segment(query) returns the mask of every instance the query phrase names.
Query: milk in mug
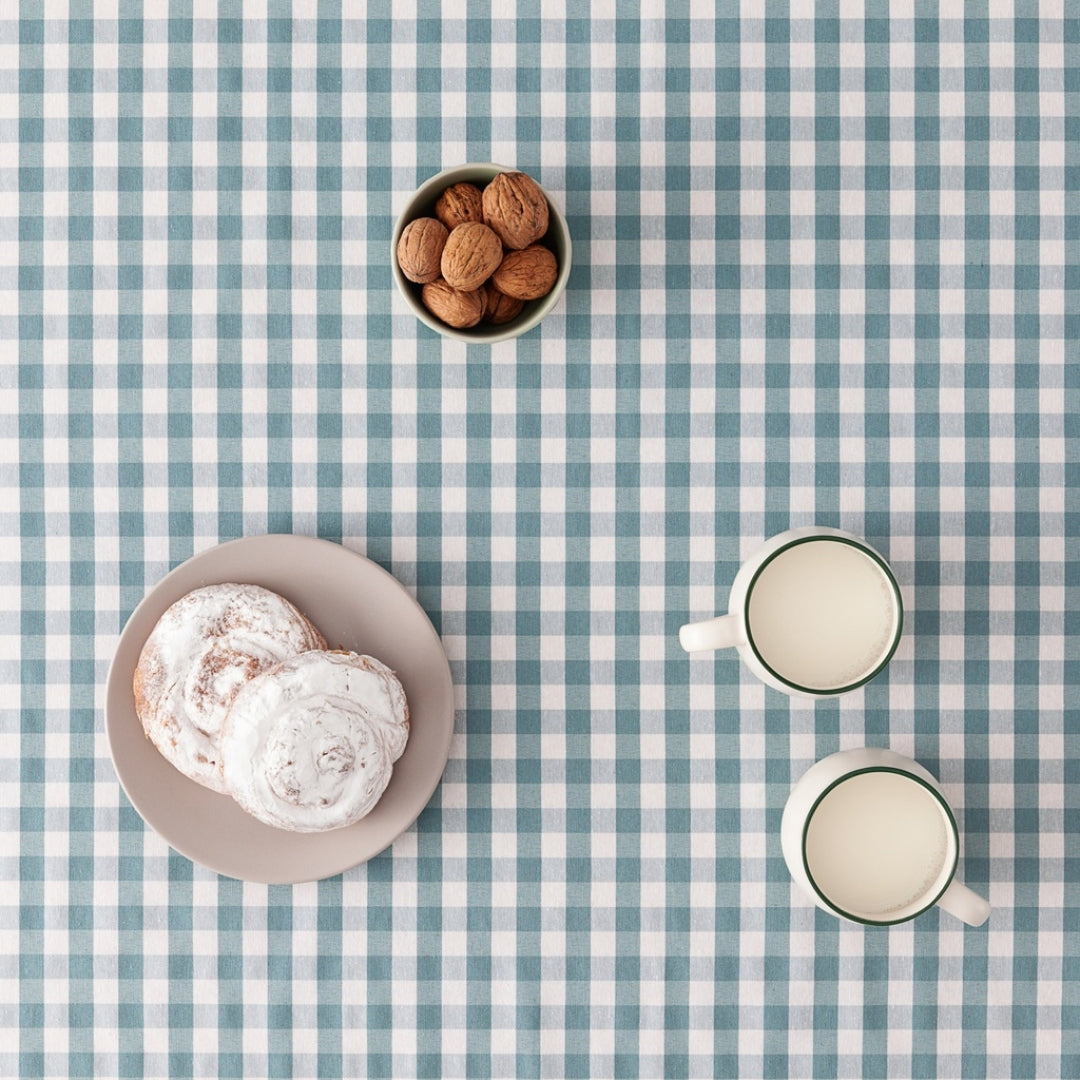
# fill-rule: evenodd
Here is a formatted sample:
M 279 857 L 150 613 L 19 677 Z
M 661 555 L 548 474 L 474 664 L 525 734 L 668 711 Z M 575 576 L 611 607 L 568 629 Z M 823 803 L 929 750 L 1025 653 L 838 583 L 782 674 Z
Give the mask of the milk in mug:
M 825 691 L 861 682 L 883 662 L 896 639 L 900 610 L 894 588 L 882 567 L 863 549 L 841 540 L 822 538 L 792 544 L 767 562 L 750 588 L 747 623 L 749 638 L 760 657 L 779 677 L 807 689 Z
M 942 886 L 938 884 L 949 869 L 951 829 L 940 801 L 925 786 L 903 773 L 867 772 L 847 778 L 827 792 L 812 814 L 806 831 L 805 854 L 808 870 L 823 895 L 841 910 L 877 920 L 906 908 Z

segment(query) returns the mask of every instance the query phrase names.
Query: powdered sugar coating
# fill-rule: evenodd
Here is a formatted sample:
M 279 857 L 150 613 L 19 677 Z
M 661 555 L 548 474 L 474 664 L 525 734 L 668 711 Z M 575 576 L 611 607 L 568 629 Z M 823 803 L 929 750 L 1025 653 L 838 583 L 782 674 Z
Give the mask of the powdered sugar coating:
M 252 679 L 237 693 L 220 738 L 227 790 L 244 809 L 266 823 L 291 831 L 314 832 L 349 826 L 367 815 L 374 807 L 390 782 L 393 765 L 404 751 L 409 731 L 408 705 L 400 682 L 389 668 L 369 656 L 343 651 L 307 653 L 285 661 Z
M 135 674 L 134 689 L 138 714 L 148 737 L 167 760 L 188 777 L 216 791 L 225 792 L 218 741 L 225 716 L 239 690 L 250 678 L 298 653 L 327 647 L 322 635 L 288 600 L 271 591 L 256 585 L 225 583 L 197 589 L 178 600 L 164 613 L 143 648 Z

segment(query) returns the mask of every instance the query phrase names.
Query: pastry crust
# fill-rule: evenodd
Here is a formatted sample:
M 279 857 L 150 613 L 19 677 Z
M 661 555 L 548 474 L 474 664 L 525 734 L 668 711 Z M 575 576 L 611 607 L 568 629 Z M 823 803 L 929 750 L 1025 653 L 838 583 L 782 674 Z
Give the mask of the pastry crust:
M 306 617 L 286 599 L 257 585 L 225 583 L 197 589 L 178 600 L 166 611 L 145 643 L 135 673 L 133 686 L 137 713 L 149 739 L 179 771 L 214 791 L 225 792 L 218 742 L 223 721 L 236 694 L 248 680 L 283 660 L 309 650 L 326 648 L 326 641 Z
M 360 820 L 372 810 L 390 782 L 393 766 L 404 751 L 409 731 L 409 711 L 403 688 L 393 672 L 374 658 L 346 651 L 308 653 L 291 658 L 251 679 L 236 694 L 220 739 L 227 790 L 242 808 L 266 823 L 289 831 L 314 832 L 346 827 Z

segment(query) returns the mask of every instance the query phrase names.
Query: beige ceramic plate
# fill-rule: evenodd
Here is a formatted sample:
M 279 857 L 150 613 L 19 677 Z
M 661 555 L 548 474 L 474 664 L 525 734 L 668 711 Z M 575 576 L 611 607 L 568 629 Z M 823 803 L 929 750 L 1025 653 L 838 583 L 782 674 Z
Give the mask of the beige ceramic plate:
M 439 638 L 427 616 L 403 586 L 377 564 L 332 542 L 293 535 L 263 535 L 233 541 L 199 554 L 170 572 L 135 609 L 122 633 L 108 676 L 105 721 L 114 766 L 125 792 L 146 823 L 179 852 L 218 873 L 261 883 L 295 883 L 333 876 L 378 854 L 417 819 L 439 783 L 448 757 L 454 718 L 453 689 L 448 662 Z M 225 582 L 255 583 L 275 591 L 292 601 L 322 631 L 331 647 L 343 647 L 375 656 L 398 673 L 410 706 L 411 730 L 405 752 L 396 764 L 390 784 L 372 813 L 353 826 L 324 833 L 294 834 L 262 824 L 229 799 L 189 780 L 164 759 L 145 736 L 135 711 L 132 682 L 141 648 L 161 615 L 174 601 L 199 586 Z

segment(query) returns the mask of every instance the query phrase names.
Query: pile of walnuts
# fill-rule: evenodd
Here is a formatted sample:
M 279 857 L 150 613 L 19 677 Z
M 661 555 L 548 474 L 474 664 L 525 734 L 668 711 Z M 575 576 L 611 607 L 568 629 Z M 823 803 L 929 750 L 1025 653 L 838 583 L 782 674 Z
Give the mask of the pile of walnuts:
M 518 317 L 526 301 L 542 298 L 554 287 L 559 269 L 553 252 L 538 242 L 546 234 L 549 220 L 548 202 L 539 186 L 523 172 L 509 172 L 496 175 L 482 191 L 471 183 L 458 183 L 446 188 L 435 204 L 435 217 L 416 218 L 405 227 L 397 246 L 397 260 L 403 275 L 413 282 L 422 285 L 422 300 L 426 308 L 448 325 L 461 329 L 474 326 L 483 320 L 499 326 Z

